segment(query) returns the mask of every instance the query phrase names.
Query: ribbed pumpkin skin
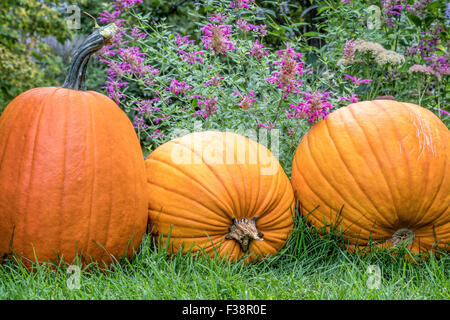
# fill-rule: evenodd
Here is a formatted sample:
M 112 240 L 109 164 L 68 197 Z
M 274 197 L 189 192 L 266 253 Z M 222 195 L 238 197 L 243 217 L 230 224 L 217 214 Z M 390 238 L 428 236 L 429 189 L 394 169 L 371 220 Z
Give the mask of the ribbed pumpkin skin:
M 288 178 L 274 156 L 263 146 L 245 137 L 232 133 L 206 131 L 193 133 L 170 141 L 159 147 L 150 154 L 146 161 L 149 207 L 149 220 L 151 231 L 165 242 L 169 233 L 172 244 L 169 248 L 172 252 L 177 252 L 183 245 L 185 253 L 190 247 L 194 253 L 202 247 L 208 255 L 213 256 L 218 249 L 220 256 L 233 261 L 243 256 L 244 252 L 235 240 L 226 240 L 224 236 L 228 233 L 233 217 L 237 219 L 258 217 L 256 224 L 258 230 L 264 234 L 263 241 L 252 241 L 249 248 L 247 261 L 253 260 L 276 253 L 283 245 L 293 225 L 294 194 Z M 246 157 L 241 152 L 235 150 L 244 150 Z M 184 164 L 182 159 L 189 159 Z
M 70 263 L 77 253 L 88 260 L 111 262 L 110 253 L 119 260 L 126 254 L 129 258 L 140 243 L 147 226 L 147 205 L 144 161 L 138 140 L 130 121 L 112 100 L 101 94 L 94 92 L 51 87 L 32 89 L 19 95 L 9 104 L 0 118 L 0 257 L 13 251 L 17 254 L 33 261 L 58 261 L 57 255 Z
M 387 100 L 377 100 L 355 103 L 331 113 L 327 118 L 314 125 L 301 141 L 294 157 L 292 171 L 292 186 L 302 204 L 305 214 L 319 207 L 306 217 L 312 223 L 320 227 L 332 224 L 336 228 L 336 220 L 341 220 L 337 230 L 342 230 L 351 250 L 357 243 L 361 249 L 367 245 L 369 238 L 383 246 L 392 246 L 391 240 L 394 233 L 401 228 L 408 228 L 414 232 L 415 237 L 409 248 L 416 252 L 429 250 L 435 242 L 435 235 L 440 247 L 445 248 L 450 240 L 450 132 L 441 121 L 431 112 L 417 105 Z M 337 213 L 343 208 L 338 219 Z

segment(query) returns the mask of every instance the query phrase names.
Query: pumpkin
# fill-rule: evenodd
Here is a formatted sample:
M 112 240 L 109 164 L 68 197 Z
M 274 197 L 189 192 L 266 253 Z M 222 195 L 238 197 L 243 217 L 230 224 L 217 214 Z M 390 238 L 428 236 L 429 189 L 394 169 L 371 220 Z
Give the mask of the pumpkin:
M 130 258 L 139 245 L 147 228 L 147 208 L 144 158 L 136 134 L 128 117 L 110 98 L 93 91 L 84 91 L 86 68 L 90 56 L 104 45 L 112 42 L 116 27 L 112 24 L 95 30 L 83 43 L 74 54 L 64 86 L 35 88 L 22 93 L 9 104 L 0 118 L 0 257 L 10 256 L 14 253 L 26 263 L 64 260 L 70 263 L 75 257 L 107 263 L 125 256 Z
M 277 160 L 269 150 L 260 144 L 241 135 L 229 132 L 204 131 L 191 133 L 163 144 L 153 151 L 146 160 L 149 212 L 149 228 L 157 239 L 167 246 L 172 253 L 179 252 L 204 253 L 210 256 L 220 257 L 234 261 L 244 256 L 246 262 L 277 253 L 285 242 L 293 226 L 294 198 L 292 187 L 288 178 Z
M 450 131 L 432 112 L 415 104 L 386 100 L 376 100 L 355 103 L 332 112 L 327 118 L 315 124 L 299 143 L 292 165 L 292 184 L 297 197 L 301 202 L 303 214 L 310 223 L 322 230 L 341 232 L 350 250 L 386 247 L 391 248 L 402 244 L 415 253 L 427 253 L 437 246 L 447 249 L 450 238 Z

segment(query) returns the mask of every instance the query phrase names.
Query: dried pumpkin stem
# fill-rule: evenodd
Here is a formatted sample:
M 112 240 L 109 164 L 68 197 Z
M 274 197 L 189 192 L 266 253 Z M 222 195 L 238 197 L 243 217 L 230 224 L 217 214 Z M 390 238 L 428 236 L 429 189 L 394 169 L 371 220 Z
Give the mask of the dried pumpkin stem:
M 404 243 L 407 245 L 411 244 L 413 242 L 415 235 L 413 231 L 407 228 L 401 228 L 396 231 L 393 235 L 391 240 L 394 245 L 397 246 L 402 245 L 400 244 Z
M 113 22 L 103 27 L 98 28 L 89 35 L 75 52 L 71 61 L 63 87 L 65 88 L 85 91 L 85 81 L 87 65 L 92 54 L 100 50 L 103 46 L 112 44 L 117 27 Z
M 230 240 L 234 240 L 238 242 L 244 252 L 248 251 L 251 240 L 261 241 L 265 239 L 263 239 L 264 234 L 257 230 L 256 223 L 257 217 L 255 217 L 251 219 L 243 218 L 238 220 L 238 219 L 233 218 L 232 223 L 229 228 L 229 233 L 225 237 L 225 239 Z

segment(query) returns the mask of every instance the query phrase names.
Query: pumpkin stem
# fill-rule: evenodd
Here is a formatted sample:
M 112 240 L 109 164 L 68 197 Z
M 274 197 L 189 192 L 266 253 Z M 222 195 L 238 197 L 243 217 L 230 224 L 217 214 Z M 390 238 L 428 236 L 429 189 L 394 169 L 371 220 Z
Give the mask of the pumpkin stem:
M 83 13 L 93 19 L 94 23 L 94 27 L 95 29 L 100 28 L 100 27 L 97 22 L 96 18 L 91 15 L 85 11 L 83 11 Z
M 246 252 L 248 251 L 251 240 L 261 241 L 265 239 L 263 239 L 264 234 L 257 230 L 256 224 L 257 216 L 251 219 L 243 218 L 239 220 L 234 218 L 232 219 L 232 223 L 229 228 L 229 233 L 225 237 L 225 239 L 229 240 L 233 239 L 239 243 L 243 251 Z
M 64 88 L 86 91 L 85 85 L 86 69 L 91 55 L 100 50 L 105 45 L 112 44 L 117 27 L 114 23 L 112 23 L 94 30 L 83 42 L 75 52 L 71 61 L 63 87 Z
M 391 240 L 394 245 L 394 246 L 398 246 L 404 243 L 408 245 L 412 243 L 415 236 L 414 232 L 411 230 L 407 228 L 401 228 L 396 231 L 393 235 Z

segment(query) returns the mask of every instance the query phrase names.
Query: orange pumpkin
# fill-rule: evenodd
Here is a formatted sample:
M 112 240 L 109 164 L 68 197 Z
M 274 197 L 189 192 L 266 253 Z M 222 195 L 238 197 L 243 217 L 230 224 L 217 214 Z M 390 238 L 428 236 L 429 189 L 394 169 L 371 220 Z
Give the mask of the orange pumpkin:
M 277 160 L 268 149 L 258 143 L 243 136 L 228 132 L 207 131 L 192 133 L 166 143 L 154 150 L 146 160 L 149 208 L 149 220 L 151 231 L 165 243 L 170 235 L 170 251 L 196 252 L 201 250 L 211 256 L 217 254 L 233 261 L 247 254 L 247 261 L 258 259 L 264 256 L 275 254 L 284 244 L 293 226 L 294 195 L 288 178 Z
M 297 149 L 292 165 L 292 186 L 303 207 L 306 218 L 313 224 L 321 228 L 335 228 L 341 231 L 350 249 L 364 249 L 370 241 L 377 247 L 386 246 L 390 247 L 405 243 L 412 252 L 428 251 L 434 247 L 447 248 L 450 240 L 450 131 L 432 112 L 414 104 L 385 100 L 376 100 L 355 103 L 331 113 L 326 119 L 319 122 L 304 136 Z
M 147 227 L 147 208 L 144 158 L 134 129 L 126 114 L 108 97 L 93 91 L 83 91 L 86 65 L 90 55 L 112 40 L 115 31 L 114 24 L 95 30 L 75 53 L 63 88 L 55 87 L 34 88 L 21 94 L 9 104 L 0 118 L 0 258 L 15 253 L 26 263 L 30 260 L 39 262 L 62 259 L 70 263 L 78 254 L 88 261 L 92 260 L 110 263 L 113 255 L 116 259 L 131 256 L 140 243 Z

